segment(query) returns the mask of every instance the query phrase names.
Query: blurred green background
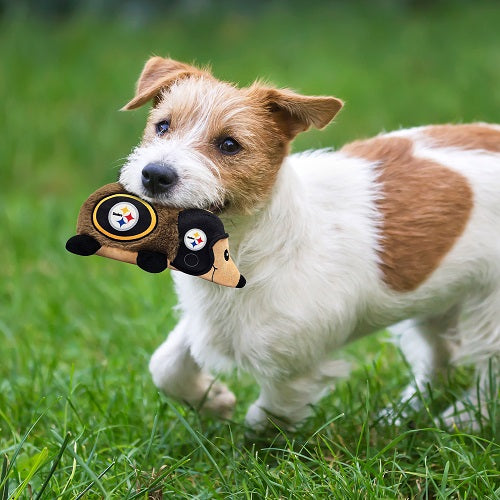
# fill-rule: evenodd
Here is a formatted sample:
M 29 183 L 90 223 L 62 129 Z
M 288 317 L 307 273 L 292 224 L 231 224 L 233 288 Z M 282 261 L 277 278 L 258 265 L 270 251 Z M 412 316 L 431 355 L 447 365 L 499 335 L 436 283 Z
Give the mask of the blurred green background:
M 21 437 L 42 411 L 46 413 L 21 450 L 26 461 L 45 446 L 54 454 L 68 429 L 79 439 L 80 451 L 92 468 L 95 460 L 109 461 L 115 447 L 125 450 L 124 471 L 131 460 L 130 449 L 136 450 L 139 468 L 154 465 L 144 433 L 149 434 L 160 401 L 147 373 L 147 358 L 175 322 L 173 290 L 167 273 L 154 277 L 130 266 L 101 259 L 80 260 L 64 251 L 64 242 L 73 232 L 80 203 L 98 186 L 115 180 L 123 160 L 140 138 L 147 110 L 123 113 L 117 111 L 132 96 L 134 85 L 144 62 L 151 55 L 166 55 L 184 61 L 211 65 L 216 76 L 246 86 L 258 77 L 309 94 L 337 95 L 347 103 L 334 124 L 324 131 L 305 133 L 295 141 L 294 150 L 333 146 L 395 128 L 445 122 L 500 121 L 500 6 L 496 1 L 414 1 L 380 0 L 361 2 L 284 2 L 150 1 L 149 2 L 48 1 L 0 3 L 0 256 L 0 451 L 12 455 Z M 372 369 L 371 384 L 388 376 L 395 395 L 408 376 L 395 349 L 369 339 L 349 352 L 363 366 L 357 382 L 366 383 L 366 369 Z M 256 390 L 248 378 L 230 378 L 241 401 L 235 419 L 240 422 Z M 186 450 L 174 439 L 153 450 L 162 460 Z M 84 469 L 70 487 L 79 492 L 90 480 Z M 90 453 L 95 433 L 108 429 L 105 440 Z M 20 483 L 23 477 L 22 461 L 16 476 Z M 388 361 L 400 367 L 396 376 Z

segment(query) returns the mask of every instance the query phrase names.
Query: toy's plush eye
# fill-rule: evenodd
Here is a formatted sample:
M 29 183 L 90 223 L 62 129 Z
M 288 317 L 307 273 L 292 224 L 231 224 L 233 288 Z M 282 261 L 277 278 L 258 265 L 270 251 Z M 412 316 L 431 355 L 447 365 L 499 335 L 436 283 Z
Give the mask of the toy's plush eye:
M 227 261 L 229 261 L 229 251 L 226 249 L 224 252 L 224 259 Z
M 155 127 L 156 129 L 156 134 L 161 137 L 162 136 L 169 130 L 170 126 L 170 121 L 166 120 L 165 120 L 158 122 Z
M 220 150 L 223 154 L 229 155 L 233 155 L 238 153 L 241 149 L 240 145 L 236 140 L 231 137 L 226 137 L 220 142 L 218 146 Z

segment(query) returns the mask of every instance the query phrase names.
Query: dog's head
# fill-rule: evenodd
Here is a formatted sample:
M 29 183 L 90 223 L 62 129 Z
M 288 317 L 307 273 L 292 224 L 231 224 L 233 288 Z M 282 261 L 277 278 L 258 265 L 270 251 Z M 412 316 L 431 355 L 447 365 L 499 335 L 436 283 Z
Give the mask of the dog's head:
M 141 143 L 130 155 L 121 171 L 120 182 L 130 191 L 148 200 L 182 208 L 190 207 L 220 209 L 227 206 L 239 212 L 250 212 L 268 198 L 280 167 L 289 150 L 289 144 L 297 134 L 311 127 L 324 128 L 342 107 L 342 101 L 333 97 L 313 97 L 300 95 L 290 90 L 273 88 L 259 83 L 241 89 L 231 84 L 217 80 L 208 70 L 198 68 L 166 58 L 154 57 L 148 60 L 138 80 L 134 98 L 124 106 L 124 110 L 136 109 L 151 100 L 153 103 Z

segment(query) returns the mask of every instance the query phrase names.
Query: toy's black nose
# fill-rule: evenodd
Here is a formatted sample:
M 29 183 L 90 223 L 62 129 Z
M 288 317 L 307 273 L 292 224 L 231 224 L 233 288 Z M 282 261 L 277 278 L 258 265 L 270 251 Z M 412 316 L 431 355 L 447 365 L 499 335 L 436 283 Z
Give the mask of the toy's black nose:
M 152 194 L 160 194 L 165 192 L 178 181 L 178 175 L 175 169 L 169 165 L 158 163 L 150 163 L 143 168 L 142 173 L 142 185 Z

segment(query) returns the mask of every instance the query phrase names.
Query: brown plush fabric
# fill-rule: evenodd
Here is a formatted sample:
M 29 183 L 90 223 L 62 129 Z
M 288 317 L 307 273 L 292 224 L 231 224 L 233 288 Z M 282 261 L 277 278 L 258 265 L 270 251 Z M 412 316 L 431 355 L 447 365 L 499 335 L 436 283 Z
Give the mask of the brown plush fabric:
M 86 234 L 91 236 L 97 240 L 101 245 L 114 248 L 125 249 L 131 252 L 136 252 L 140 250 L 146 250 L 165 253 L 170 261 L 174 259 L 179 245 L 179 236 L 177 226 L 177 222 L 179 211 L 180 210 L 159 205 L 153 205 L 158 217 L 157 227 L 148 235 L 136 241 L 116 241 L 108 238 L 99 232 L 94 226 L 92 220 L 92 213 L 94 208 L 101 199 L 107 196 L 115 194 L 130 194 L 118 183 L 112 183 L 104 186 L 96 191 L 85 201 L 80 210 L 77 225 L 77 234 Z

